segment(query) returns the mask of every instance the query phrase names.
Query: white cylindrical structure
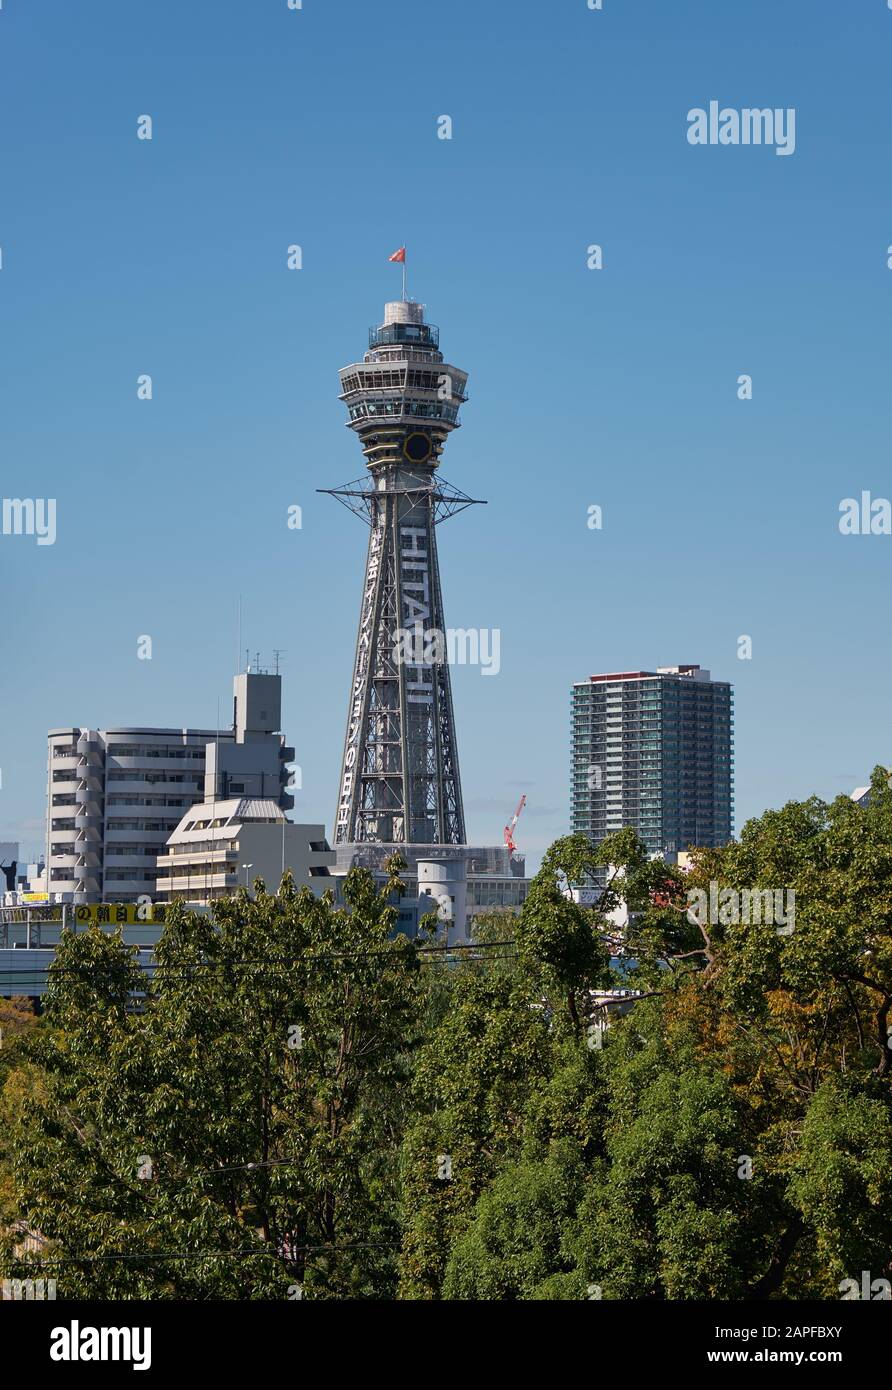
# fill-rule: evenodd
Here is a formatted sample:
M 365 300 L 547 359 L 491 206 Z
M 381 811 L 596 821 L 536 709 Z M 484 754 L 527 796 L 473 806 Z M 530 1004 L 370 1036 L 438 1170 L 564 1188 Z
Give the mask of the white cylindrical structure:
M 386 303 L 384 307 L 384 326 L 395 324 L 409 324 L 420 325 L 424 324 L 424 305 L 411 301 L 401 300 Z
M 467 864 L 463 854 L 435 859 L 419 859 L 417 863 L 419 897 L 426 893 L 435 900 L 438 906 L 438 915 L 446 930 L 447 945 L 463 944 L 467 939 Z

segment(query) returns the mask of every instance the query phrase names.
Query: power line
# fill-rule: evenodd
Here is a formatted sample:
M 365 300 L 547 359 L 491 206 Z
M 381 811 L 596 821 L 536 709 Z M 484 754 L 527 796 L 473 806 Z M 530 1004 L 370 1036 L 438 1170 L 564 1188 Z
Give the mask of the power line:
M 149 964 L 135 963 L 142 972 L 153 977 L 159 972 L 187 972 L 202 968 L 235 969 L 258 967 L 268 969 L 302 965 L 308 962 L 330 963 L 341 960 L 350 961 L 384 957 L 396 962 L 409 953 L 404 949 L 384 949 L 353 952 L 315 954 L 278 960 L 267 957 L 233 961 L 203 960 L 180 964 Z M 421 956 L 485 950 L 504 947 L 514 947 L 518 943 L 513 939 L 502 941 L 419 947 L 414 954 Z M 67 966 L 54 964 L 49 965 L 6 969 L 0 967 L 0 980 L 10 976 L 28 976 L 69 973 L 83 975 L 92 968 L 87 964 Z

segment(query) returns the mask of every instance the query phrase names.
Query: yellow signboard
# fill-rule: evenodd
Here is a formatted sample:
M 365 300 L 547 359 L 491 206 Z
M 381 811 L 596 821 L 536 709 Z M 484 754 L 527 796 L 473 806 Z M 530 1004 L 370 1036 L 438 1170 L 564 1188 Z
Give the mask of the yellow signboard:
M 147 904 L 103 904 L 77 905 L 74 910 L 76 924 L 121 925 L 149 925 L 155 922 L 163 922 L 164 912 L 163 907 Z
M 45 903 L 49 901 L 49 895 L 46 893 L 41 893 L 35 892 L 33 893 L 24 893 L 21 895 L 24 902 Z

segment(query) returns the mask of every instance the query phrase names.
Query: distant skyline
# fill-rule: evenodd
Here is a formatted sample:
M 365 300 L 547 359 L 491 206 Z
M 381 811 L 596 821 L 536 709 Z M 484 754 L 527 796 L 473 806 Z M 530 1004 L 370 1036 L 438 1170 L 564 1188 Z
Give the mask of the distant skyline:
M 840 532 L 843 499 L 889 498 L 889 293 L 892 12 L 879 0 L 852 9 L 805 0 L 718 7 L 712 0 L 496 5 L 304 0 L 304 5 L 158 0 L 148 9 L 99 0 L 84 8 L 49 0 L 0 11 L 0 130 L 4 138 L 4 201 L 0 218 L 0 447 L 4 497 L 56 500 L 56 543 L 0 533 L 5 650 L 0 679 L 0 838 L 43 843 L 47 729 L 68 724 L 214 725 L 228 722 L 242 597 L 242 649 L 283 652 L 284 729 L 303 772 L 293 818 L 332 826 L 365 555 L 364 525 L 317 491 L 360 475 L 363 465 L 338 396 L 338 369 L 361 354 L 387 300 L 400 298 L 401 268 L 387 257 L 406 244 L 410 293 L 426 304 L 447 356 L 469 370 L 468 401 L 444 459 L 444 478 L 487 503 L 445 523 L 438 534 L 447 624 L 501 631 L 499 676 L 456 666 L 453 691 L 468 840 L 497 844 L 522 792 L 529 798 L 516 834 L 532 868 L 551 839 L 568 831 L 571 686 L 594 672 L 698 662 L 735 688 L 735 825 L 787 800 L 848 793 L 891 757 L 888 738 L 892 653 L 881 636 L 892 536 Z M 690 111 L 795 110 L 795 150 L 689 142 Z M 152 141 L 137 140 L 137 119 L 152 115 Z M 136 399 L 141 375 L 152 375 L 152 401 Z M 302 247 L 302 270 L 286 268 L 290 245 Z M 603 269 L 587 269 L 590 246 L 602 247 Z M 288 507 L 302 507 L 302 529 L 288 529 Z M 738 399 L 740 376 L 752 376 L 752 400 Z M 438 119 L 449 114 L 453 138 L 438 139 Z M 138 660 L 138 639 L 149 635 L 153 658 Z M 752 659 L 737 659 L 740 637 L 752 638 Z

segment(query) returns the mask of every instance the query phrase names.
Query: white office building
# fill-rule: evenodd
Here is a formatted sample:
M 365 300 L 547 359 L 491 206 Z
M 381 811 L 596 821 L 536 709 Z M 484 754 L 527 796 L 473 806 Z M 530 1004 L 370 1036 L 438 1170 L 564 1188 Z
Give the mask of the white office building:
M 166 851 L 158 857 L 156 888 L 160 902 L 180 901 L 205 906 L 214 899 L 231 895 L 240 885 L 250 887 L 258 877 L 271 892 L 276 890 L 286 869 L 290 870 L 298 887 L 305 884 L 321 890 L 328 886 L 336 856 L 327 843 L 323 825 L 299 825 L 288 822 L 283 811 L 274 800 L 243 797 L 228 800 L 204 802 L 191 808 L 169 839 Z
M 293 806 L 293 796 L 286 790 L 295 753 L 278 731 L 281 721 L 281 676 L 249 671 L 235 677 L 233 726 L 227 730 L 122 726 L 102 730 L 73 726 L 49 731 L 46 888 L 51 900 L 87 904 L 101 902 L 132 902 L 145 896 L 155 900 L 158 874 L 157 859 L 187 811 L 196 803 L 245 797 L 269 799 L 283 812 Z

